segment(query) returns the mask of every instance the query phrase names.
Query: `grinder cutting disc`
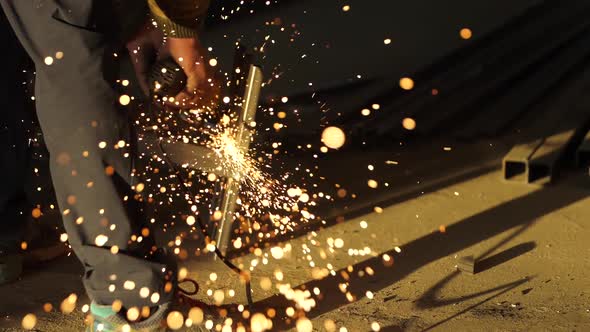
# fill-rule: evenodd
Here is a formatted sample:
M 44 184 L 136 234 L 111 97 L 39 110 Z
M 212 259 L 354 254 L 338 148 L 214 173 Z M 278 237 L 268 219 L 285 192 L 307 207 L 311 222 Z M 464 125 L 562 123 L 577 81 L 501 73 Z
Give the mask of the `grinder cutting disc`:
M 149 86 L 152 94 L 161 97 L 166 97 L 175 96 L 185 88 L 187 80 L 187 77 L 184 71 L 171 57 L 159 61 L 152 68 L 149 74 L 148 79 Z

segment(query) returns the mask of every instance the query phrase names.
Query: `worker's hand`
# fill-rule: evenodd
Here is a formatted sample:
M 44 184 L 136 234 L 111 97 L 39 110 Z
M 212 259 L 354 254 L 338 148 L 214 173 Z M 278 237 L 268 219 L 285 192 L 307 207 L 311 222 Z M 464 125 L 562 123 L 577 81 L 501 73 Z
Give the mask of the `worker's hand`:
M 160 30 L 148 24 L 140 32 L 137 36 L 127 43 L 128 48 L 137 75 L 144 93 L 149 94 L 149 90 L 147 77 L 155 58 L 160 59 L 171 57 L 182 67 L 187 77 L 187 83 L 184 90 L 166 102 L 170 106 L 181 108 L 202 108 L 212 104 L 217 97 L 217 91 L 216 87 L 207 71 L 205 53 L 198 38 L 165 38 Z
M 169 56 L 175 60 L 183 69 L 187 77 L 187 81 L 185 89 L 175 96 L 173 101 L 168 103 L 183 108 L 189 108 L 197 106 L 202 106 L 207 103 L 213 92 L 211 88 L 213 82 L 208 74 L 203 50 L 199 41 L 197 38 L 168 38 L 161 52 L 161 56 Z

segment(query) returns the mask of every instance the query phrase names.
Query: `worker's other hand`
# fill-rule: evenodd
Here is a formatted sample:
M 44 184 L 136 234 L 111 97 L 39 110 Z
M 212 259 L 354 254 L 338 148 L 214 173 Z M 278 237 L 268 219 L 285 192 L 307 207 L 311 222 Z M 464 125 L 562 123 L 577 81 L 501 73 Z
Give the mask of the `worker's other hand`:
M 168 38 L 163 48 L 160 53 L 161 56 L 169 56 L 181 66 L 187 77 L 187 82 L 184 90 L 174 97 L 173 101 L 168 101 L 168 105 L 183 108 L 201 107 L 208 103 L 212 93 L 214 93 L 211 88 L 213 83 L 211 78 L 208 74 L 203 50 L 198 38 Z
M 217 96 L 217 90 L 210 75 L 207 71 L 205 53 L 198 38 L 165 38 L 162 32 L 148 23 L 136 37 L 127 43 L 127 48 L 129 52 L 142 89 L 149 96 L 150 88 L 148 84 L 148 75 L 155 59 L 170 57 L 183 69 L 187 77 L 187 83 L 185 89 L 171 99 L 166 100 L 167 105 L 179 108 L 200 108 L 213 104 Z

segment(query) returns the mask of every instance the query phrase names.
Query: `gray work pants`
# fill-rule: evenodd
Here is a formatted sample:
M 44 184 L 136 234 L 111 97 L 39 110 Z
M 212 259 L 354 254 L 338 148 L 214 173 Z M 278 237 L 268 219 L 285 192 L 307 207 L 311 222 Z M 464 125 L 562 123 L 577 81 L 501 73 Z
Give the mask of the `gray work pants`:
M 114 80 L 117 75 L 106 75 L 116 71 L 120 57 L 114 56 L 116 49 L 111 41 L 113 17 L 106 0 L 0 0 L 1 5 L 20 42 L 34 62 L 37 74 L 35 92 L 37 113 L 50 155 L 50 167 L 57 199 L 72 248 L 85 267 L 84 284 L 91 299 L 101 304 L 110 304 L 117 299 L 123 301 L 124 306 L 154 306 L 171 300 L 175 287 L 165 287 L 168 281 L 174 286 L 176 268 L 164 261 L 151 236 L 142 236 L 142 230 L 149 226 L 141 211 L 141 204 L 135 200 L 130 188 L 134 147 L 127 110 L 119 104 Z M 140 290 L 145 287 L 158 296 L 140 296 Z M 125 148 L 115 148 L 119 141 L 125 141 Z M 105 171 L 108 166 L 114 167 L 115 173 Z

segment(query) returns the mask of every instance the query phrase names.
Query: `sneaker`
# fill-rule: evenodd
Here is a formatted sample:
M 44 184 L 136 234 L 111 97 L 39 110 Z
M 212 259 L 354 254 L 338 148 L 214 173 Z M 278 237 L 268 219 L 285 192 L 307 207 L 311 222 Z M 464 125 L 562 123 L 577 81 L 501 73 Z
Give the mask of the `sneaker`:
M 168 311 L 168 305 L 163 305 L 158 308 L 158 310 L 147 319 L 137 323 L 130 323 L 120 314 L 114 311 L 110 305 L 100 305 L 93 302 L 90 307 L 92 318 L 91 324 L 87 327 L 86 332 L 166 332 L 166 327 L 162 325 L 165 320 L 165 316 Z
M 202 313 L 202 321 L 189 327 L 184 327 L 180 329 L 175 329 L 174 331 L 206 332 L 211 330 L 206 327 L 206 320 L 211 321 L 213 327 L 224 322 L 215 308 L 197 300 L 190 298 L 190 295 L 194 295 L 198 289 L 198 284 L 193 280 L 182 280 L 181 283 L 189 282 L 194 285 L 196 291 L 188 292 L 179 287 L 179 291 L 174 303 L 161 305 L 148 319 L 135 323 L 131 323 L 121 314 L 114 311 L 110 305 L 100 305 L 93 302 L 90 307 L 91 319 L 91 324 L 87 327 L 86 332 L 163 332 L 172 330 L 168 329 L 166 321 L 170 312 L 175 311 L 182 313 L 184 318 L 186 318 L 191 309 L 200 308 L 199 313 Z

